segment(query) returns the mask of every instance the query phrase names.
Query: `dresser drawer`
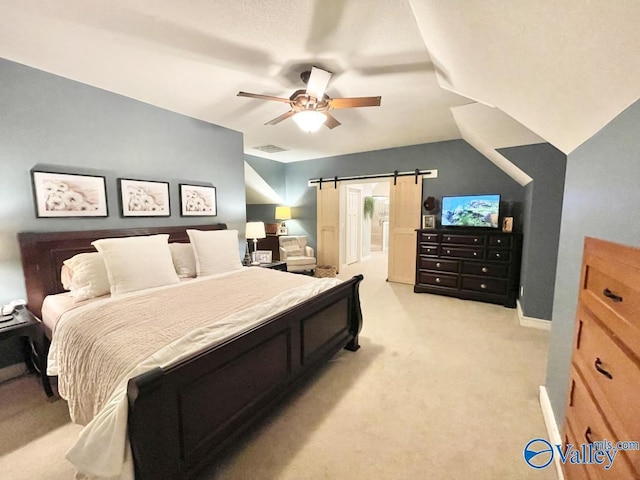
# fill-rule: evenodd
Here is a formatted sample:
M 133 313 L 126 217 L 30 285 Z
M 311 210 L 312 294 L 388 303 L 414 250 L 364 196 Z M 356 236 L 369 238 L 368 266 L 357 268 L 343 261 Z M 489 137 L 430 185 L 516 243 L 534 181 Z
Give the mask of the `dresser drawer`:
M 495 261 L 502 261 L 506 262 L 510 261 L 510 251 L 508 250 L 489 249 L 487 252 L 487 259 Z
M 437 259 L 425 258 L 420 258 L 420 268 L 423 269 L 439 271 L 445 272 L 456 273 L 459 271 L 459 261 Z
M 464 235 L 446 234 L 442 234 L 442 238 L 441 242 L 444 244 L 449 244 L 472 245 L 484 245 L 485 241 L 484 235 Z
M 587 465 L 579 463 L 575 463 L 573 464 L 567 461 L 562 466 L 565 480 L 601 480 L 597 472 L 592 471 L 590 472 Z M 566 421 L 563 428 L 562 447 L 563 451 L 566 451 L 567 445 L 578 446 L 585 442 L 583 441 L 578 441 L 575 433 L 568 424 Z M 553 455 L 557 455 L 556 451 Z
M 439 234 L 437 233 L 429 233 L 421 232 L 419 237 L 419 241 L 421 242 L 432 243 L 438 243 L 439 238 Z
M 438 245 L 436 244 L 421 244 L 420 247 L 420 254 L 423 255 L 429 255 L 436 256 L 438 253 Z
M 461 285 L 462 290 L 466 290 L 480 292 L 498 294 L 505 294 L 507 290 L 507 281 L 505 280 L 490 278 L 482 278 L 466 276 L 462 276 Z
M 418 276 L 419 278 L 419 283 L 443 287 L 457 288 L 458 280 L 458 276 L 454 275 L 432 273 L 420 271 Z
M 500 277 L 504 278 L 508 277 L 509 265 L 477 262 L 464 262 L 462 268 L 462 273 L 476 275 L 494 277 Z
M 580 298 L 588 308 L 594 312 L 598 318 L 634 351 L 640 352 L 640 269 L 623 263 L 613 262 L 604 263 L 601 259 L 591 257 L 584 268 L 582 286 Z
M 488 241 L 488 246 L 495 246 L 500 247 L 507 248 L 511 247 L 511 237 L 506 235 L 490 235 Z
M 602 417 L 583 379 L 573 367 L 570 372 L 570 388 L 565 422 L 576 435 L 575 441 L 580 445 L 607 440 L 614 444 L 619 441 L 636 440 L 621 437 L 610 429 L 606 422 Z M 606 471 L 603 466 L 592 465 L 589 471 L 597 473 L 601 479 L 631 480 L 639 478 L 636 473 L 636 469 L 631 462 L 630 455 L 637 456 L 640 452 L 634 451 L 618 451 L 611 469 Z
M 630 439 L 640 439 L 640 417 L 636 408 L 629 408 L 630 405 L 638 405 L 637 392 L 640 392 L 640 368 L 611 337 L 582 305 L 578 305 L 577 314 L 577 327 L 573 360 L 588 382 L 596 400 L 603 411 L 611 426 L 619 433 L 624 433 Z
M 473 259 L 483 259 L 484 249 L 483 247 L 450 247 L 442 244 L 440 255 L 444 257 L 466 258 Z

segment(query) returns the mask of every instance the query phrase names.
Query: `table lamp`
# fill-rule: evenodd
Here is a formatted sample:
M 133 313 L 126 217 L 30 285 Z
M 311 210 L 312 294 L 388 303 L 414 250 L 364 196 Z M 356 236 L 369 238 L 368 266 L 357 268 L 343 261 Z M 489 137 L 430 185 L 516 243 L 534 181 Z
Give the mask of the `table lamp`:
M 266 238 L 265 228 L 263 222 L 248 222 L 246 225 L 245 236 L 247 239 L 252 238 L 254 246 L 252 256 L 252 265 L 256 265 L 259 263 L 256 259 L 257 239 L 262 238 Z
M 288 230 L 286 226 L 285 221 L 291 219 L 291 208 L 287 206 L 276 206 L 275 219 L 277 220 L 281 220 L 281 223 L 278 232 L 279 235 L 288 235 Z

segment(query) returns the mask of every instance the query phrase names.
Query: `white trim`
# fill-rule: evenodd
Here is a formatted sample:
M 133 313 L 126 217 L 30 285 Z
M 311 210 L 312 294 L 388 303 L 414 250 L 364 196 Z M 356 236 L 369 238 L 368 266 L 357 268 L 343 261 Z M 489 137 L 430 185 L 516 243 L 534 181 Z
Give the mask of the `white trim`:
M 20 376 L 26 373 L 27 370 L 24 363 L 20 361 L 20 363 L 13 364 L 2 368 L 0 368 L 0 383 Z
M 532 317 L 528 317 L 524 316 L 521 306 L 520 301 L 517 299 L 516 304 L 518 317 L 520 326 L 524 327 L 533 328 L 550 331 L 551 329 L 551 321 Z
M 554 445 L 559 445 L 563 443 L 561 437 L 548 395 L 547 391 L 545 386 L 541 385 L 540 388 L 540 393 L 539 400 L 544 420 L 550 443 Z M 554 462 L 558 480 L 564 480 L 564 476 L 562 470 L 559 456 L 554 455 Z

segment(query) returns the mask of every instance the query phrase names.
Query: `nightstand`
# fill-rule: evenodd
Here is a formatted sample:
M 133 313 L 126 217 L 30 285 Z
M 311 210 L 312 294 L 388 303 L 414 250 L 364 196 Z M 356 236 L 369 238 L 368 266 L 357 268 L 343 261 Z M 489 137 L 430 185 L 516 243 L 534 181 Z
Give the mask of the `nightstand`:
M 258 267 L 266 268 L 283 271 L 287 272 L 287 266 L 286 262 L 282 261 L 273 261 L 275 262 L 268 263 L 264 263 L 254 266 L 260 266 Z
M 40 321 L 25 307 L 18 307 L 13 314 L 15 320 L 10 320 L 6 322 L 0 323 L 0 341 L 16 337 L 22 338 L 23 342 L 23 351 L 26 367 L 32 372 L 36 372 L 40 375 L 43 388 L 48 397 L 52 397 L 53 393 L 51 387 L 48 376 L 46 374 L 46 356 L 47 352 L 46 343 L 47 341 Z

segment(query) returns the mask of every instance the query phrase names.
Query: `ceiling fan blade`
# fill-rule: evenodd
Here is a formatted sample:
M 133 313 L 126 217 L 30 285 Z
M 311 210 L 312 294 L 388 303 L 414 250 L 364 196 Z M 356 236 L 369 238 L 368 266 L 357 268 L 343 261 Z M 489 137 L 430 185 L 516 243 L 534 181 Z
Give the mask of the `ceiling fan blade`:
M 253 98 L 259 99 L 266 100 L 276 101 L 286 103 L 291 103 L 291 100 L 287 98 L 284 98 L 266 95 L 250 93 L 249 93 L 242 91 L 238 92 L 237 96 Z
M 326 116 L 327 118 L 324 124 L 324 125 L 330 129 L 332 129 L 336 127 L 341 125 L 341 124 L 337 119 L 327 112 L 325 112 L 327 111 L 323 112 Z
M 334 98 L 329 100 L 329 108 L 334 109 L 339 109 L 361 107 L 376 106 L 380 106 L 381 102 L 381 95 L 376 97 L 363 97 L 341 98 Z
M 322 99 L 327 86 L 332 75 L 332 73 L 321 69 L 316 67 L 312 67 L 309 79 L 307 85 L 306 93 L 310 96 L 318 99 Z
M 264 124 L 267 125 L 275 125 L 288 118 L 294 115 L 296 112 L 292 110 L 289 111 L 277 117 L 266 123 Z

